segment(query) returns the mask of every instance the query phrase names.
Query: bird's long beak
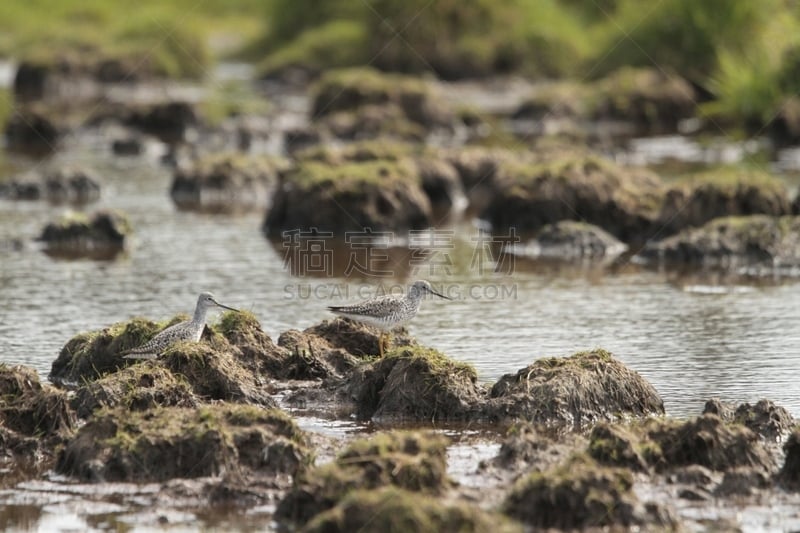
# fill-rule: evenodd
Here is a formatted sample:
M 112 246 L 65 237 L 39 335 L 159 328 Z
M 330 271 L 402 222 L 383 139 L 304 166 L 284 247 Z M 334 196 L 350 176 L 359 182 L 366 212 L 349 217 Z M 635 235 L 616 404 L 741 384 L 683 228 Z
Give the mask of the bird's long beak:
M 432 289 L 429 289 L 429 292 L 441 298 L 448 300 L 452 300 L 452 298 L 444 295 Z
M 222 304 L 218 302 L 215 300 L 213 300 L 214 304 L 215 304 L 220 307 L 226 309 L 236 312 L 240 312 L 239 310 Z

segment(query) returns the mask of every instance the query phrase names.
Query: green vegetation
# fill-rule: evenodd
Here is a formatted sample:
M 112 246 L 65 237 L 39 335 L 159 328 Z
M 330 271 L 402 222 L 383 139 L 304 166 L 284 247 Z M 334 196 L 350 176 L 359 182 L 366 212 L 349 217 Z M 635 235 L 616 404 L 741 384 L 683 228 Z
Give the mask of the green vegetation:
M 241 39 L 251 39 L 262 31 L 264 8 L 259 0 L 237 0 L 230 2 L 215 0 L 198 3 L 191 0 L 176 0 L 169 2 L 145 0 L 136 4 L 135 9 L 129 9 L 120 4 L 103 0 L 67 0 L 56 2 L 45 0 L 33 0 L 29 2 L 0 2 L 0 55 L 47 63 L 69 56 L 69 60 L 88 65 L 104 59 L 116 59 L 129 63 L 136 71 L 171 77 L 199 78 L 205 74 L 211 58 L 209 44 L 211 37 L 232 35 Z
M 143 0 L 131 12 L 123 12 L 119 4 L 98 0 L 33 1 L 0 3 L 0 55 L 46 62 L 64 58 L 92 69 L 109 58 L 144 75 L 199 78 L 209 70 L 213 56 L 235 53 L 256 63 L 262 75 L 278 74 L 295 66 L 316 75 L 331 68 L 369 65 L 385 71 L 432 74 L 446 79 L 488 76 L 512 71 L 539 78 L 597 79 L 624 67 L 648 67 L 689 80 L 711 99 L 701 109 L 719 125 L 752 132 L 772 123 L 790 98 L 800 90 L 800 11 L 793 0 L 704 0 L 664 0 L 655 3 L 632 0 L 505 0 L 426 1 L 371 0 L 367 2 L 299 0 L 209 0 L 204 2 Z M 231 109 L 231 102 L 218 97 L 211 116 L 248 111 Z
M 333 462 L 300 473 L 295 480 L 295 486 L 278 507 L 276 515 L 288 519 L 299 525 L 305 523 L 318 514 L 328 510 L 357 490 L 372 490 L 384 487 L 394 487 L 430 496 L 442 494 L 449 485 L 446 469 L 448 439 L 440 434 L 422 432 L 392 431 L 377 434 L 369 438 L 354 441 Z
M 392 532 L 411 531 L 458 533 L 481 531 L 492 531 L 500 533 L 522 531 L 521 527 L 499 514 L 491 514 L 481 510 L 476 506 L 466 503 L 443 503 L 425 496 L 393 487 L 386 487 L 376 490 L 360 490 L 352 492 L 333 508 L 316 516 L 303 530 L 310 532 L 337 531 L 362 531 L 367 530 Z
M 342 191 L 351 190 L 356 191 L 366 183 L 380 184 L 395 181 L 410 183 L 419 180 L 412 166 L 402 161 L 398 162 L 383 160 L 376 161 L 354 162 L 346 162 L 336 166 L 329 165 L 312 161 L 304 162 L 296 167 L 288 177 L 290 182 L 306 189 L 322 185 L 335 185 L 336 189 Z

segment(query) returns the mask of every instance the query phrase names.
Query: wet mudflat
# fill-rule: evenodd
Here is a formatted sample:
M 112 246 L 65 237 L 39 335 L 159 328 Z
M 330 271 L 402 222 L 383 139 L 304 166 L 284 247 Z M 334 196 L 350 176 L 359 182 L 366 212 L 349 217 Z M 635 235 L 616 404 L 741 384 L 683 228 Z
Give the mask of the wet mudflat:
M 441 264 L 419 262 L 380 279 L 385 289 L 401 291 L 409 277 L 426 277 L 456 300 L 449 302 L 426 301 L 408 330 L 417 341 L 475 368 L 478 386 L 486 387 L 546 356 L 566 357 L 578 351 L 605 348 L 654 386 L 662 398 L 667 416 L 679 420 L 698 416 L 711 396 L 739 404 L 767 397 L 796 417 L 800 414 L 800 387 L 792 377 L 800 337 L 790 334 L 800 319 L 800 287 L 791 268 L 765 276 L 738 269 L 727 272 L 646 268 L 628 254 L 614 261 L 555 263 L 506 254 L 499 270 L 497 248 L 481 249 L 479 228 L 468 217 L 440 224 L 427 244 L 449 260 Z M 124 210 L 134 231 L 125 250 L 102 260 L 69 258 L 50 253 L 36 239 L 53 212 L 51 204 L 0 201 L 0 243 L 9 243 L 3 256 L 0 283 L 6 305 L 0 336 L 3 363 L 30 365 L 44 380 L 63 345 L 80 332 L 99 330 L 136 316 L 161 321 L 189 311 L 198 291 L 211 289 L 225 302 L 252 313 L 266 334 L 276 342 L 287 329 L 303 330 L 331 317 L 324 308 L 374 295 L 376 280 L 343 275 L 353 257 L 351 249 L 329 241 L 332 278 L 325 271 L 293 273 L 290 240 L 264 238 L 262 212 L 211 214 L 177 210 L 167 193 L 172 172 L 153 157 L 123 159 L 113 156 L 101 132 L 75 137 L 49 164 L 88 163 L 102 175 L 103 193 L 94 206 Z M 266 529 L 279 527 L 274 516 L 291 483 L 288 474 L 265 483 L 257 496 L 240 493 L 243 505 L 219 492 L 243 490 L 233 481 L 220 490 L 213 475 L 187 480 L 85 483 L 49 470 L 32 480 L 22 472 L 3 479 L 3 525 L 10 529 Z M 456 481 L 455 500 L 474 502 L 487 513 L 504 506 L 517 518 L 507 492 L 524 471 L 497 464 L 509 437 L 507 424 L 440 422 L 441 416 L 425 417 L 425 423 L 397 424 L 378 420 L 360 421 L 296 393 L 309 385 L 275 385 L 270 395 L 308 435 L 317 468 L 334 463 L 341 450 L 356 440 L 392 428 L 431 429 L 450 439 L 441 450 L 433 443 L 429 454 L 446 468 L 431 489 L 444 495 Z M 668 497 L 675 516 L 637 509 L 619 519 L 671 527 L 673 518 L 696 527 L 793 528 L 797 518 L 791 510 L 798 500 L 792 493 L 773 490 L 770 480 L 784 459 L 779 444 L 772 443 L 773 462 L 738 485 L 723 480 L 725 465 L 687 474 L 672 485 L 649 472 L 633 474 L 633 491 L 639 501 L 656 502 Z M 558 461 L 591 445 L 583 434 L 535 441 L 532 450 L 551 450 Z M 398 244 L 398 264 L 415 253 L 406 232 L 391 236 Z M 747 498 L 709 499 L 728 484 Z M 588 483 L 616 480 L 616 474 L 586 472 Z M 193 376 L 177 358 L 169 360 L 170 368 Z M 11 162 L 22 170 L 38 165 L 21 157 Z M 262 395 L 243 391 L 246 401 L 269 403 Z M 214 397 L 209 387 L 192 393 Z M 536 465 L 558 467 L 556 459 Z M 659 471 L 658 461 L 642 468 Z M 622 491 L 620 502 L 628 502 L 628 491 Z M 209 492 L 218 504 L 208 507 Z M 588 525 L 553 523 L 557 527 Z M 481 524 L 485 517 L 468 517 Z

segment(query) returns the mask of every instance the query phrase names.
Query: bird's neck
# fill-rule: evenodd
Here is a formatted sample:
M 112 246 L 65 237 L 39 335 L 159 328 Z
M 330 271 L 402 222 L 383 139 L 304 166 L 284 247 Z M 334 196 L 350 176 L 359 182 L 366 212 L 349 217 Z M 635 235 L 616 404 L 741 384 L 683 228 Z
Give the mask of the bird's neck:
M 205 307 L 199 306 L 195 309 L 194 315 L 191 322 L 198 323 L 205 323 L 205 319 L 207 310 Z

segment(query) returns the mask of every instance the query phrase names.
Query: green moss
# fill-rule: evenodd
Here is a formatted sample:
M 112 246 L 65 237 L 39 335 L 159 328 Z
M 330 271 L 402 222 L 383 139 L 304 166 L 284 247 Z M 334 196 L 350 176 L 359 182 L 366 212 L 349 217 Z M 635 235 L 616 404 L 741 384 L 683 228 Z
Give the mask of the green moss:
M 294 488 L 280 504 L 277 514 L 300 524 L 305 523 L 315 515 L 333 507 L 357 489 L 373 489 L 390 486 L 427 494 L 441 494 L 449 484 L 446 472 L 446 453 L 449 440 L 445 437 L 431 432 L 392 431 L 378 434 L 371 437 L 354 441 L 331 463 L 298 474 Z
M 472 382 L 477 382 L 477 372 L 473 365 L 452 359 L 437 350 L 417 345 L 412 346 L 407 346 L 397 347 L 385 354 L 384 359 L 389 359 L 396 358 L 413 361 L 418 359 L 424 361 L 426 367 L 429 371 L 426 378 L 436 380 L 449 381 L 455 378 L 465 377 Z
M 249 311 L 226 311 L 221 316 L 218 324 L 211 329 L 228 338 L 235 333 L 239 333 L 261 329 L 261 325 L 255 314 Z
M 270 102 L 255 91 L 252 85 L 236 81 L 232 82 L 216 83 L 211 87 L 209 95 L 199 103 L 199 112 L 206 122 L 217 127 L 230 117 L 246 115 L 262 115 L 268 112 L 271 107 Z
M 382 73 L 370 67 L 359 67 L 333 70 L 326 72 L 312 90 L 314 102 L 312 116 L 318 118 L 339 111 L 351 111 L 366 105 L 394 103 L 400 104 L 404 98 L 408 101 L 414 99 L 430 98 L 433 92 L 422 79 L 403 75 Z
M 322 185 L 332 185 L 338 190 L 345 191 L 349 190 L 357 191 L 365 184 L 379 184 L 391 181 L 417 182 L 419 178 L 410 164 L 402 161 L 397 162 L 380 160 L 379 161 L 349 162 L 334 166 L 316 162 L 302 162 L 287 176 L 287 180 L 303 188 L 310 188 Z
M 387 161 L 397 162 L 412 156 L 421 154 L 425 152 L 425 148 L 411 143 L 380 139 L 382 140 L 366 140 L 349 143 L 339 148 L 332 147 L 326 144 L 306 148 L 295 153 L 294 158 L 301 161 L 314 161 L 336 166 L 345 162 Z
M 663 69 L 672 69 L 694 80 L 706 82 L 715 71 L 719 55 L 726 50 L 736 53 L 744 52 L 762 39 L 774 14 L 781 11 L 782 0 L 769 0 L 765 3 L 733 2 L 726 0 L 712 0 L 701 2 L 690 0 L 666 0 L 655 6 L 646 6 L 633 0 L 620 0 L 616 11 L 609 19 L 606 46 L 596 47 L 597 57 L 604 58 L 598 70 L 608 72 L 625 65 L 648 66 L 656 64 Z M 664 43 L 682 43 L 677 47 L 664 46 Z
M 61 2 L 35 0 L 22 6 L 11 2 L 0 3 L 0 55 L 40 61 L 49 61 L 66 53 L 73 53 L 89 64 L 101 58 L 122 58 L 131 61 L 138 71 L 152 69 L 155 73 L 169 76 L 198 78 L 205 74 L 210 64 L 210 52 L 207 42 L 212 35 L 219 33 L 232 33 L 240 38 L 247 38 L 264 28 L 263 5 L 255 0 L 234 0 L 225 5 L 214 0 L 199 5 L 189 0 L 177 0 L 168 3 L 146 0 L 138 3 L 135 10 L 126 10 L 122 5 L 102 0 L 65 0 Z
M 565 462 L 547 471 L 533 473 L 520 479 L 514 486 L 502 507 L 505 513 L 535 527 L 544 528 L 575 529 L 608 526 L 616 524 L 630 524 L 634 518 L 632 514 L 636 498 L 632 491 L 633 478 L 630 472 L 624 469 L 600 466 L 585 454 L 576 454 Z

